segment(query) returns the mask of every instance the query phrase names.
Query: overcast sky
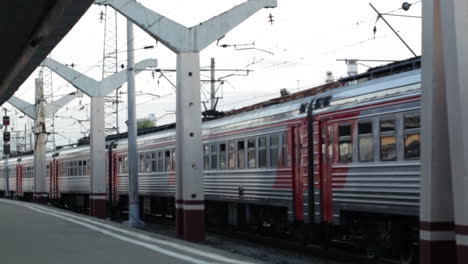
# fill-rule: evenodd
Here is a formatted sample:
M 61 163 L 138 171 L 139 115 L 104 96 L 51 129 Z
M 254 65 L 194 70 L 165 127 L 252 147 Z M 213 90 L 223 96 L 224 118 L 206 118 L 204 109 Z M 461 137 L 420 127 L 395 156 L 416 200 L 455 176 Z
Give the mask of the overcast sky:
M 391 31 L 382 20 L 376 21 L 377 15 L 369 5 L 369 1 L 331 0 L 324 1 L 302 0 L 278 0 L 278 8 L 261 10 L 230 32 L 221 40 L 219 44 L 239 45 L 255 43 L 255 45 L 241 46 L 255 49 L 237 50 L 233 47 L 223 48 L 213 44 L 201 52 L 201 67 L 209 66 L 211 57 L 216 58 L 216 68 L 249 69 L 253 71 L 247 76 L 230 76 L 219 89 L 220 100 L 217 110 L 229 110 L 279 96 L 280 89 L 285 88 L 292 92 L 316 86 L 324 82 L 326 71 L 332 71 L 336 79 L 346 75 L 346 65 L 336 59 L 387 60 L 399 60 L 412 57 L 411 53 Z M 104 25 L 99 19 L 99 13 L 105 9 L 101 6 L 92 6 L 72 30 L 52 52 L 52 57 L 62 63 L 75 64 L 75 69 L 101 81 L 102 68 Z M 241 3 L 246 0 L 141 0 L 141 4 L 188 27 L 198 24 Z M 162 96 L 137 95 L 137 117 L 142 118 L 154 113 L 159 119 L 159 124 L 174 122 L 175 92 L 170 83 L 156 74 L 154 80 L 150 72 L 144 72 L 137 76 L 137 92 Z M 56 121 L 57 145 L 70 143 L 89 132 L 89 99 L 85 97 L 71 103 L 58 113 Z M 135 26 L 135 48 L 156 44 L 154 50 L 136 50 L 136 61 L 151 58 L 158 58 L 160 68 L 175 69 L 176 55 Z M 392 16 L 384 16 L 401 35 L 418 56 L 421 52 L 421 19 Z M 408 12 L 399 9 L 404 1 L 398 0 L 372 0 L 371 2 L 380 12 L 416 16 L 421 16 L 421 2 L 415 3 Z M 119 64 L 126 64 L 126 19 L 118 15 L 118 54 Z M 21 87 L 15 95 L 33 103 L 33 79 L 39 75 L 36 71 Z M 53 75 L 54 94 L 59 96 L 75 90 L 57 75 Z M 12 110 L 13 129 L 24 130 L 26 118 Z M 120 108 L 120 128 L 125 131 L 126 107 L 125 101 Z M 202 101 L 208 94 L 209 84 L 205 82 L 202 86 Z M 175 73 L 166 73 L 167 77 L 175 83 Z M 382 64 L 378 62 L 363 62 L 370 67 Z M 202 79 L 209 79 L 209 72 L 202 72 Z M 274 17 L 273 26 L 269 21 L 270 12 Z M 365 71 L 367 67 L 360 65 L 359 71 Z M 216 72 L 219 78 L 227 73 Z M 375 36 L 373 30 L 375 25 L 377 30 Z M 28 129 L 32 121 L 28 121 Z

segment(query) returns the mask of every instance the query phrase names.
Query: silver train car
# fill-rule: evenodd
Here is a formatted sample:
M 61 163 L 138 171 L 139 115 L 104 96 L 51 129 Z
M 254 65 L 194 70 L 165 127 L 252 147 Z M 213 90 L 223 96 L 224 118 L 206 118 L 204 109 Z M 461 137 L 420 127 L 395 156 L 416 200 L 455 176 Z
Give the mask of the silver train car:
M 388 255 L 399 256 L 405 261 L 412 258 L 418 239 L 420 156 L 420 112 L 421 72 L 414 65 L 416 59 L 371 72 L 362 76 L 279 98 L 231 112 L 224 117 L 203 122 L 203 148 L 199 153 L 203 156 L 205 172 L 204 183 L 207 222 L 216 225 L 253 226 L 290 234 L 298 238 L 325 242 L 339 237 L 367 250 L 370 255 Z M 175 125 L 168 125 L 138 136 L 139 168 L 139 185 L 142 213 L 147 216 L 174 217 L 175 169 Z M 59 150 L 48 154 L 48 173 L 47 182 L 50 200 L 68 207 L 86 210 L 89 206 L 90 178 L 90 147 L 85 145 L 71 149 Z M 126 211 L 128 188 L 128 142 L 125 136 L 108 137 L 106 163 L 109 207 L 119 212 Z M 31 155 L 10 159 L 10 174 L 15 176 L 9 190 L 19 197 L 29 197 L 33 186 L 33 164 Z M 0 191 L 4 191 L 4 169 L 0 163 Z M 382 78 L 378 73 L 386 70 L 391 73 Z M 392 74 L 397 67 L 402 72 Z

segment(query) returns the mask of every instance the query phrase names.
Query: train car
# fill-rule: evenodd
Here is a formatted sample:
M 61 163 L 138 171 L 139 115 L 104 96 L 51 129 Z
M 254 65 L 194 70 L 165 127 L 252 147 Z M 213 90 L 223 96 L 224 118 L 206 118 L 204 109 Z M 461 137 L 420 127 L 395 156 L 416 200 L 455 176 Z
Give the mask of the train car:
M 421 76 L 420 71 L 416 70 L 366 82 L 323 94 L 314 99 L 310 109 L 312 124 L 310 133 L 314 141 L 312 173 L 314 181 L 313 196 L 315 216 L 313 221 L 317 223 L 325 223 L 330 227 L 338 227 L 349 240 L 367 249 L 370 255 L 396 254 L 404 258 L 411 258 L 418 239 L 419 194 L 420 180 L 420 108 Z
M 2 161 L 0 172 L 0 192 L 4 195 L 11 197 L 16 196 L 17 190 L 18 190 L 17 175 L 17 158 L 15 157 L 12 157 L 8 158 L 8 166 L 6 170 L 5 168 L 5 164 L 3 159 Z M 7 174 L 8 176 L 8 187 L 9 192 L 5 194 L 6 176 Z M 21 185 L 19 189 L 21 192 Z
M 89 146 L 81 146 L 73 148 L 62 150 L 52 155 L 48 155 L 48 175 L 47 179 L 49 195 L 50 195 L 64 207 L 85 211 L 89 208 L 89 194 L 91 190 L 91 175 L 90 150 Z
M 302 239 L 309 239 L 322 242 L 334 239 L 346 240 L 368 251 L 369 255 L 386 255 L 401 256 L 403 262 L 411 261 L 418 238 L 420 147 L 420 109 L 421 75 L 418 58 L 377 69 L 308 91 L 290 95 L 228 113 L 225 117 L 203 122 L 203 149 L 199 152 L 203 157 L 205 173 L 204 179 L 207 223 L 220 225 L 253 226 L 291 234 Z M 175 125 L 166 125 L 138 137 L 139 167 L 139 188 L 144 215 L 174 217 L 175 169 Z M 66 207 L 86 209 L 89 205 L 90 179 L 90 146 L 81 146 L 48 154 L 48 175 L 47 179 L 49 196 Z M 125 136 L 108 137 L 106 170 L 110 206 L 125 212 L 128 196 L 128 142 Z M 21 193 L 28 189 L 26 172 L 32 170 L 31 157 L 22 157 L 21 164 L 15 167 L 23 171 L 14 175 L 23 176 Z M 4 187 L 0 176 L 0 191 Z

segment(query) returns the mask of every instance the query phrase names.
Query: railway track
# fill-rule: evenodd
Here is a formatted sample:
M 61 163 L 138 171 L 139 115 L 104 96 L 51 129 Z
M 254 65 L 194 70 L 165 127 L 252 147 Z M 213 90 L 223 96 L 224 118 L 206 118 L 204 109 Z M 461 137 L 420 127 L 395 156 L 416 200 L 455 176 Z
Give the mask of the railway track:
M 370 258 L 365 252 L 358 250 L 349 243 L 338 241 L 332 241 L 326 249 L 321 245 L 308 243 L 304 244 L 290 239 L 285 235 L 278 235 L 266 230 L 255 230 L 252 228 L 242 230 L 229 227 L 221 227 L 207 226 L 208 238 L 206 243 L 222 249 L 229 250 L 229 248 L 219 244 L 219 241 L 229 240 L 241 244 L 249 243 L 249 247 L 260 248 L 268 248 L 280 251 L 286 254 L 299 255 L 305 258 L 320 259 L 322 263 L 372 264 L 402 264 L 398 260 L 383 258 Z M 175 226 L 172 218 L 156 217 L 145 218 L 146 226 L 143 230 L 160 233 L 163 229 L 163 235 L 175 235 Z M 281 260 L 277 263 L 292 264 L 297 262 L 287 260 L 283 261 Z M 236 254 L 240 251 L 236 249 Z M 125 219 L 120 219 L 119 222 Z

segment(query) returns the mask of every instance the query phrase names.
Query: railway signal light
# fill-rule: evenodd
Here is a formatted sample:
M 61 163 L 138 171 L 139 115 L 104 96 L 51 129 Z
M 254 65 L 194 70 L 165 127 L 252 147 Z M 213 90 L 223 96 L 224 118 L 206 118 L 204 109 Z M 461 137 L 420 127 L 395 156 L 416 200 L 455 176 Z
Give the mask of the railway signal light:
M 9 155 L 10 153 L 10 145 L 8 144 L 4 144 L 3 147 L 4 153 L 5 155 Z
M 11 137 L 10 132 L 4 132 L 3 137 L 3 141 L 5 142 L 9 142 Z
M 3 116 L 3 125 L 6 126 L 10 125 L 10 117 L 8 116 Z

